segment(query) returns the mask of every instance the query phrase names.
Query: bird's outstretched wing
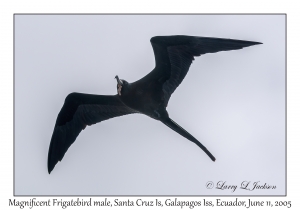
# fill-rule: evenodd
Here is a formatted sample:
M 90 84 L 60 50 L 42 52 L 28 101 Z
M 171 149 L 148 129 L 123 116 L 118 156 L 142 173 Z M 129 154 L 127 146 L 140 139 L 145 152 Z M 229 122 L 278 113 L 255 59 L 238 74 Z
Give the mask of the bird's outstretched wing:
M 87 125 L 91 125 L 111 118 L 138 112 L 123 104 L 117 96 L 105 96 L 88 94 L 76 93 L 70 93 L 66 98 L 63 106 L 61 110 L 58 115 L 53 133 L 50 144 L 48 156 L 48 172 L 50 173 L 53 169 L 58 161 L 61 161 L 64 155 L 68 149 L 75 140 L 79 134 Z
M 195 56 L 199 56 L 208 53 L 213 53 L 221 51 L 226 51 L 239 49 L 253 45 L 262 44 L 258 42 L 244 41 L 240 40 L 226 39 L 217 38 L 199 37 L 179 35 L 173 36 L 160 36 L 152 37 L 150 41 L 152 45 L 155 57 L 156 67 L 147 75 L 140 80 L 135 83 L 140 84 L 151 83 L 151 81 L 160 81 L 162 84 L 162 89 L 164 93 L 166 107 L 171 95 L 175 90 L 179 86 L 186 75 L 193 60 Z

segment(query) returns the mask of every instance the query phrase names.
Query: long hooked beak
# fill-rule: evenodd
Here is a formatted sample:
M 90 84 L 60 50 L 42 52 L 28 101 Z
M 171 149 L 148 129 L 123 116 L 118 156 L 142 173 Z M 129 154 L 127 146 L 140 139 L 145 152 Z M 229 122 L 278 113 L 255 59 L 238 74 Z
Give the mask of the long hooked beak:
M 116 78 L 119 85 L 123 85 L 123 83 L 119 78 L 118 76 L 115 76 L 115 80 Z
M 118 90 L 117 88 L 118 94 L 119 95 L 121 96 L 121 91 L 123 83 L 119 78 L 118 76 L 115 76 L 115 79 L 117 79 L 118 85 L 117 84 Z

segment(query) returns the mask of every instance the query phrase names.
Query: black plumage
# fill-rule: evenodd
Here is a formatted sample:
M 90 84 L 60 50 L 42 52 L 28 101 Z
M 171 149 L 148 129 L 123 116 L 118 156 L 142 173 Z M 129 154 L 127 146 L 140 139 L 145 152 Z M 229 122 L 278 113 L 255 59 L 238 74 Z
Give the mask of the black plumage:
M 155 68 L 146 76 L 135 82 L 129 83 L 125 80 L 120 80 L 116 75 L 117 83 L 117 90 L 118 94 L 113 96 L 107 96 L 77 93 L 72 93 L 67 96 L 63 106 L 58 115 L 50 144 L 48 156 L 48 173 L 52 171 L 58 161 L 61 161 L 66 152 L 82 130 L 87 126 L 115 117 L 135 113 L 141 113 L 160 121 L 184 137 L 198 145 L 214 162 L 216 158 L 195 138 L 171 119 L 170 119 L 166 108 L 172 94 L 182 81 L 186 75 L 195 56 L 199 56 L 208 53 L 214 53 L 220 51 L 234 50 L 262 43 L 256 42 L 227 39 L 200 37 L 178 35 L 176 36 L 159 36 L 151 38 L 151 42 L 154 52 L 156 64 Z

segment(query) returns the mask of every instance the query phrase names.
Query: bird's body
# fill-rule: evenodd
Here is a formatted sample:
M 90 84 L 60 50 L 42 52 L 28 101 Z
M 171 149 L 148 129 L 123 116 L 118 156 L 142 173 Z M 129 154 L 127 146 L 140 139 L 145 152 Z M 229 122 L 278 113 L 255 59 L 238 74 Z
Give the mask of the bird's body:
M 157 119 L 157 115 L 156 112 L 163 110 L 165 110 L 164 104 L 164 100 L 162 88 L 162 84 L 160 84 L 158 82 L 154 83 L 146 84 L 144 88 L 142 85 L 135 84 L 129 85 L 129 89 L 128 93 L 120 94 L 120 98 L 125 105 L 151 117 Z
M 85 129 L 86 125 L 91 125 L 111 118 L 134 113 L 144 114 L 152 118 L 160 121 L 184 137 L 198 145 L 214 162 L 216 158 L 195 138 L 171 119 L 166 109 L 171 95 L 180 84 L 186 75 L 195 56 L 199 56 L 206 53 L 239 49 L 261 43 L 255 42 L 237 40 L 213 38 L 185 36 L 162 36 L 151 38 L 151 42 L 154 52 L 156 63 L 155 68 L 147 75 L 136 82 L 130 83 L 124 80 L 120 80 L 116 75 L 117 83 L 117 90 L 118 94 L 113 96 L 107 96 L 78 93 L 72 93 L 67 96 L 64 104 L 57 118 L 49 149 L 48 160 L 48 172 L 50 173 L 58 161 L 62 160 L 63 156 L 82 130 Z

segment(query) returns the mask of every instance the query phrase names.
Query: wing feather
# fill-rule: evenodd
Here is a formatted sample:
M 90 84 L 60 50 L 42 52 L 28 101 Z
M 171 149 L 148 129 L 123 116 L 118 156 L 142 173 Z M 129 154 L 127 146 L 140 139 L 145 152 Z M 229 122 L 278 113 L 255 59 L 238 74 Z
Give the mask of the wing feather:
M 168 101 L 172 94 L 175 90 L 181 83 L 185 77 L 195 56 L 199 56 L 208 53 L 213 53 L 221 51 L 235 50 L 254 45 L 262 43 L 257 42 L 238 40 L 217 38 L 201 37 L 177 35 L 175 36 L 160 36 L 152 37 L 150 41 L 152 45 L 155 57 L 156 65 L 154 69 L 150 73 L 140 80 L 135 83 L 140 84 L 151 83 L 151 81 L 158 81 L 162 82 L 162 90 L 164 94 L 165 100 L 165 106 L 167 106 Z
M 73 93 L 68 95 L 62 108 L 58 116 L 51 140 L 49 149 L 48 158 L 48 172 L 50 173 L 53 169 L 58 161 L 61 161 L 68 149 L 74 142 L 79 134 L 84 129 L 86 125 L 91 125 L 112 118 L 138 112 L 123 104 L 118 98 L 118 96 L 104 96 L 87 94 L 77 93 Z

